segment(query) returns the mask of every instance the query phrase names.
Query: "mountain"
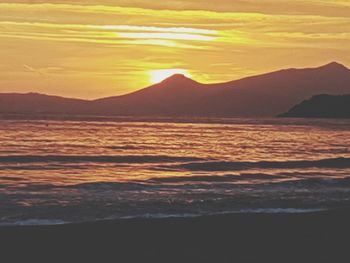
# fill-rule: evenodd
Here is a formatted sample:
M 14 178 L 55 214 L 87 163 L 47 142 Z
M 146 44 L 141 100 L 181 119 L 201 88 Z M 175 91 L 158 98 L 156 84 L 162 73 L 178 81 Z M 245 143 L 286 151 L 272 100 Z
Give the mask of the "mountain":
M 350 70 L 340 64 L 334 62 L 318 68 L 302 69 L 288 69 L 220 84 L 201 84 L 181 75 L 176 75 L 158 84 L 131 94 L 94 101 L 94 109 L 102 114 L 133 115 L 156 115 L 179 116 L 219 116 L 223 117 L 242 116 L 251 117 L 262 116 L 274 116 L 286 111 L 295 104 L 307 98 L 320 93 L 339 94 L 350 93 Z
M 334 62 L 317 68 L 295 69 L 288 69 L 218 84 L 201 84 L 182 75 L 175 75 L 162 82 L 129 94 L 89 101 L 72 99 L 36 94 L 0 94 L 0 113 L 52 113 L 129 116 L 175 116 L 232 117 L 271 117 L 287 111 L 293 106 L 305 99 L 318 94 L 328 94 L 333 95 L 350 94 L 350 70 L 339 63 Z
M 57 96 L 52 96 L 35 93 L 28 93 L 24 94 L 14 93 L 2 93 L 0 96 L 0 113 L 11 113 L 34 114 L 38 114 L 42 113 L 49 114 L 77 114 L 81 112 L 81 109 L 84 109 L 88 106 L 89 102 L 87 101 L 76 99 L 70 99 Z
M 93 101 L 94 112 L 98 112 L 100 114 L 107 114 L 112 113 L 116 115 L 145 115 L 152 116 L 157 115 L 170 116 L 207 115 L 211 113 L 213 109 L 209 109 L 200 103 L 208 99 L 218 91 L 211 85 L 201 84 L 180 74 L 176 74 L 160 83 L 127 95 L 101 99 Z
M 307 118 L 350 118 L 350 95 L 340 95 L 338 96 L 326 95 L 318 95 L 306 100 L 295 106 L 286 113 L 281 115 L 281 117 L 295 117 L 300 118 L 298 117 Z

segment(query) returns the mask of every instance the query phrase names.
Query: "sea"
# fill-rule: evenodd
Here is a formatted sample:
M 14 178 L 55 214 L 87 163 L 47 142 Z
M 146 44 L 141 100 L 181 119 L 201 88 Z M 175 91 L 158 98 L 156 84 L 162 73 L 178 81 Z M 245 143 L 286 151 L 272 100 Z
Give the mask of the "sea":
M 190 119 L 133 119 L 125 118 L 65 119 L 51 120 L 0 119 L 0 225 L 45 225 L 90 222 L 105 220 L 140 218 L 192 217 L 240 213 L 304 213 L 350 207 L 350 120 L 316 119 Z

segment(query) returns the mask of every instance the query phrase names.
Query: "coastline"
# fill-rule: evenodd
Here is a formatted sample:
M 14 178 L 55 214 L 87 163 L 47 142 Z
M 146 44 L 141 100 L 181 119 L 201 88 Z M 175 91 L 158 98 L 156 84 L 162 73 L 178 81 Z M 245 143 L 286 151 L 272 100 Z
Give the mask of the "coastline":
M 348 122 L 350 118 L 310 117 L 282 117 L 281 115 L 265 117 L 253 116 L 190 116 L 192 115 L 184 116 L 164 116 L 160 115 L 140 116 L 104 115 L 74 114 L 46 114 L 40 113 L 36 114 L 14 113 L 0 113 L 0 121 L 69 121 L 76 122 L 74 121 L 97 122 L 131 122 L 129 123 L 137 122 L 172 123 L 189 124 L 187 123 L 210 124 L 259 124 L 262 122 L 266 122 L 270 124 L 278 124 L 283 121 L 287 124 L 296 124 L 303 125 L 310 124 L 310 121 L 315 124 L 319 124 L 325 122 Z
M 47 226 L 0 226 L 0 242 L 3 258 L 9 257 L 13 260 L 24 256 L 26 259 L 47 260 L 54 258 L 63 262 L 71 262 L 72 259 L 86 260 L 97 262 L 271 262 L 348 262 L 350 258 L 348 251 L 348 239 L 350 235 L 350 208 L 321 212 L 286 214 L 235 214 L 189 218 L 141 219 L 127 219 L 75 224 Z M 18 250 L 22 253 L 12 253 Z

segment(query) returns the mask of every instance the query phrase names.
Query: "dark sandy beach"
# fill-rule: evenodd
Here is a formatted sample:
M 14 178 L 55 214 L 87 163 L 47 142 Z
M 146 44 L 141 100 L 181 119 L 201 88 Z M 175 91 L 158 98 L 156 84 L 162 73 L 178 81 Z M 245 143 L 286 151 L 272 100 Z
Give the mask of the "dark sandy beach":
M 25 258 L 27 263 L 31 260 L 50 262 L 58 260 L 62 262 L 110 262 L 279 262 L 350 262 L 349 242 L 350 238 L 350 214 L 348 210 L 334 210 L 336 211 L 305 214 L 241 214 L 185 219 L 139 219 L 77 224 L 54 226 L 28 226 L 0 227 L 0 236 L 2 260 L 11 256 L 11 260 L 1 262 L 17 262 L 16 259 Z

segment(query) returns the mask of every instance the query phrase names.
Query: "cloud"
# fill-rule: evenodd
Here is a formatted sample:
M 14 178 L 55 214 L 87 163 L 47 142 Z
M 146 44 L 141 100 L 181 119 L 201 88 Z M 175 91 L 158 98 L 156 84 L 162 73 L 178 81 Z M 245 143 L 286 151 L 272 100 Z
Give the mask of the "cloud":
M 206 46 L 202 46 L 197 42 L 204 42 L 213 41 L 218 37 L 218 32 L 214 30 L 209 30 L 197 28 L 173 27 L 168 28 L 166 27 L 121 25 L 97 25 L 75 24 L 60 24 L 33 22 L 12 22 L 7 21 L 0 22 L 0 26 L 11 28 L 6 30 L 0 30 L 0 36 L 16 38 L 42 40 L 48 40 L 60 42 L 75 42 L 96 43 L 118 45 L 132 44 L 139 45 L 155 45 L 179 48 L 207 48 Z M 187 44 L 178 41 L 194 41 L 197 43 Z M 128 41 L 128 39 L 142 39 L 142 41 Z
M 38 73 L 36 74 L 42 75 L 44 74 L 40 71 L 26 64 L 23 64 L 23 67 L 27 70 L 31 72 Z

